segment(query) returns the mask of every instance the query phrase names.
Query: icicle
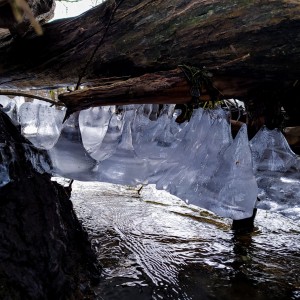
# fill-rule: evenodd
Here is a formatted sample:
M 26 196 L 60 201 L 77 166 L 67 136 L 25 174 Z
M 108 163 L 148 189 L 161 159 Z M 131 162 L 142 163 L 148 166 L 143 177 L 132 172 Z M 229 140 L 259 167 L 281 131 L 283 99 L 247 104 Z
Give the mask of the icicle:
M 65 114 L 65 110 L 60 110 L 54 107 L 47 105 L 36 103 L 25 102 L 21 106 L 19 112 L 19 122 L 21 126 L 21 131 L 24 136 L 34 144 L 37 148 L 49 150 L 54 146 L 58 139 L 62 128 L 62 122 Z
M 82 180 L 96 180 L 95 175 L 92 171 L 96 165 L 96 161 L 91 158 L 83 146 L 80 133 L 78 121 L 78 114 L 73 114 L 65 123 L 58 141 L 54 147 L 48 151 L 53 167 L 53 173 L 64 177 L 73 179 Z
M 101 144 L 98 149 L 97 154 L 97 156 L 93 156 L 98 162 L 106 159 L 110 157 L 114 154 L 116 150 L 118 145 L 121 141 L 123 130 L 123 114 L 116 114 L 114 113 L 111 117 L 111 118 L 108 125 L 106 133 L 103 139 Z
M 172 118 L 174 106 L 166 105 L 161 112 L 157 120 L 153 121 L 150 120 L 148 115 L 143 113 L 144 111 L 144 107 L 140 107 L 137 111 L 133 124 L 133 142 L 134 148 L 138 156 L 143 158 L 154 159 L 165 159 L 168 155 L 169 148 L 175 147 L 176 139 L 172 131 L 171 123 L 174 122 Z
M 10 98 L 6 96 L 0 96 L 0 103 L 2 106 L 1 110 L 9 116 L 12 121 L 14 125 L 18 125 L 18 115 L 17 102 L 21 102 L 20 101 L 19 97 Z
M 102 107 L 96 107 L 90 108 L 86 110 L 81 111 L 79 115 L 79 125 L 82 139 L 82 143 L 89 155 L 96 160 L 101 160 L 103 155 L 101 150 L 101 146 L 104 138 L 107 132 L 109 124 L 111 118 L 114 113 L 114 107 L 110 106 L 106 106 Z
M 294 167 L 298 165 L 298 161 L 297 156 L 290 148 L 285 138 L 281 132 L 277 129 L 271 130 L 264 126 L 257 133 L 250 142 L 254 166 L 254 170 L 265 170 L 272 171 L 285 172 Z
M 221 156 L 217 169 L 209 184 L 206 186 L 208 191 L 210 191 L 210 201 L 205 207 L 224 217 L 228 217 L 234 219 L 241 219 L 250 217 L 252 215 L 255 204 L 257 198 L 258 190 L 257 184 L 254 176 L 250 149 L 248 139 L 246 125 L 243 125 L 237 135 L 233 142 L 224 152 Z
M 131 127 L 133 119 L 135 114 L 135 110 L 128 109 L 125 113 L 124 118 L 124 127 L 121 141 L 118 145 L 116 151 L 112 156 L 98 164 L 94 171 L 97 175 L 97 180 L 100 181 L 121 184 L 128 184 L 135 185 L 141 183 L 145 183 L 148 175 L 148 164 L 146 160 L 138 157 L 134 150 L 132 142 L 132 131 Z
M 198 130 L 191 131 L 191 133 L 186 135 L 171 156 L 177 159 L 177 164 L 173 165 L 157 182 L 157 188 L 161 188 L 165 189 L 171 193 L 176 195 L 182 199 L 191 201 L 193 198 L 198 197 L 200 189 L 206 181 L 209 180 L 217 165 L 218 155 L 224 147 L 227 147 L 231 141 L 230 127 L 228 122 L 227 115 L 219 110 L 212 111 L 204 111 L 200 119 L 199 117 Z

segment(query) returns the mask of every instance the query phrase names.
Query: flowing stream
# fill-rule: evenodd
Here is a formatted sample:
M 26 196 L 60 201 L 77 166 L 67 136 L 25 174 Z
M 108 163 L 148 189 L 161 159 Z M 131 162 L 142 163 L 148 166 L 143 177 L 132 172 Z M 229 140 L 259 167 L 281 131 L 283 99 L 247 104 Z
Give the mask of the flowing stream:
M 72 199 L 77 214 L 89 233 L 93 246 L 104 269 L 100 285 L 96 289 L 97 299 L 248 299 L 300 299 L 300 234 L 299 219 L 292 219 L 272 211 L 258 210 L 255 224 L 257 228 L 252 235 L 235 236 L 230 229 L 231 220 L 219 217 L 205 210 L 189 205 L 177 198 L 163 191 L 157 191 L 151 186 L 144 187 L 139 194 L 135 188 L 111 184 L 75 181 L 73 185 Z

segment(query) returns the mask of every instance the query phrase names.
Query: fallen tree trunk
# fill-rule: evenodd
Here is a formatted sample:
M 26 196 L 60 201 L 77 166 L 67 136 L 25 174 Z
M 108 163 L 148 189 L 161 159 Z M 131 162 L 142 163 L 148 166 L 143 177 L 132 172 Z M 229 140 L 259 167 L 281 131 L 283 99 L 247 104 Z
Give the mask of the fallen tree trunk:
M 102 88 L 104 78 L 115 76 L 139 77 L 145 74 L 176 69 L 182 63 L 213 71 L 215 84 L 225 97 L 234 97 L 248 100 L 254 97 L 255 93 L 268 85 L 267 91 L 273 90 L 280 91 L 295 88 L 300 74 L 300 1 L 213 1 L 155 0 L 115 1 L 109 0 L 79 17 L 57 21 L 44 25 L 44 37 L 38 37 L 29 33 L 26 38 L 15 40 L 8 35 L 2 35 L 0 51 L 0 87 L 12 88 L 41 87 L 75 84 L 82 75 L 82 83 L 101 86 L 92 101 L 94 106 L 97 98 L 115 99 L 115 91 L 110 94 L 106 83 Z M 176 83 L 174 90 L 169 89 L 167 102 L 177 101 L 182 102 L 177 95 L 178 89 L 183 89 L 185 84 L 188 97 L 188 86 L 183 75 L 180 80 L 175 79 Z M 138 102 L 149 101 L 140 96 L 131 98 L 130 102 Z M 122 86 L 122 82 L 117 79 L 111 89 Z M 74 96 L 74 102 L 78 102 L 78 97 Z M 141 82 L 145 77 L 140 77 Z
M 91 107 L 102 105 L 122 105 L 138 103 L 149 104 L 181 104 L 189 102 L 191 99 L 190 91 L 191 87 L 184 74 L 180 68 L 174 70 L 152 73 L 124 80 L 120 80 L 92 87 L 86 88 L 72 92 L 67 92 L 59 95 L 59 100 L 66 105 L 70 112 L 73 112 Z M 220 98 L 224 98 L 225 96 L 234 95 L 234 91 L 229 84 L 225 86 L 223 81 L 219 78 L 218 80 L 214 80 L 214 86 L 217 86 L 222 92 L 217 89 L 216 90 Z M 245 84 L 244 79 L 236 79 L 235 84 L 239 83 L 239 90 L 241 94 L 246 95 L 247 90 L 243 85 Z M 210 96 L 207 90 L 201 90 L 201 100 L 206 101 L 210 100 Z M 231 81 L 227 79 L 228 84 Z

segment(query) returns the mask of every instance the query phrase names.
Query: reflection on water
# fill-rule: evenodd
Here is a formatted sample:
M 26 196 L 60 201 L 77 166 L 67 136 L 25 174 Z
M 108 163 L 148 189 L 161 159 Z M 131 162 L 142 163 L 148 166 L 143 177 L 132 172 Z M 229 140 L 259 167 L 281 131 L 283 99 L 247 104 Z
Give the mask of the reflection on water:
M 143 188 L 141 196 L 132 188 L 109 184 L 75 182 L 73 186 L 72 199 L 78 215 L 89 232 L 93 245 L 104 268 L 102 281 L 97 288 L 97 299 L 251 299 L 300 299 L 300 234 L 299 221 L 292 220 L 275 213 L 259 210 L 256 219 L 257 231 L 252 235 L 234 236 L 230 230 L 231 220 L 220 218 L 207 211 L 187 205 L 180 200 L 164 192 L 154 190 L 151 186 Z

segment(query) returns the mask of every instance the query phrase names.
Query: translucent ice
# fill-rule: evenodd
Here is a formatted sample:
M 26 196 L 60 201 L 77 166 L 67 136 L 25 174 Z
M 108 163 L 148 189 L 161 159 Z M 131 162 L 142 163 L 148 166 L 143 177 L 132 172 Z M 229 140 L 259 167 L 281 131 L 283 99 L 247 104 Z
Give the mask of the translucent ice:
M 96 164 L 96 161 L 92 158 L 89 155 L 83 146 L 80 133 L 78 119 L 78 114 L 75 113 L 65 122 L 60 136 L 55 146 L 51 149 L 48 152 L 52 162 L 54 174 L 73 179 L 82 180 L 95 180 L 94 174 L 92 171 Z
M 115 153 L 110 157 L 103 161 L 98 164 L 95 170 L 97 173 L 97 181 L 118 183 L 119 184 L 129 184 L 134 185 L 145 182 L 148 174 L 148 165 L 147 160 L 142 158 L 138 157 L 134 150 L 132 140 L 132 131 L 131 127 L 135 114 L 135 110 L 128 110 L 124 112 L 124 118 L 125 122 L 121 142 L 117 145 Z
M 285 172 L 259 171 L 256 173 L 256 177 L 259 189 L 259 193 L 258 196 L 261 201 L 258 202 L 258 208 L 275 212 L 279 212 L 284 215 L 296 220 L 300 221 L 300 172 Z
M 82 139 L 82 143 L 85 148 L 91 157 L 98 161 L 103 160 L 104 155 L 102 147 L 102 143 L 108 130 L 109 124 L 112 117 L 115 111 L 115 107 L 109 106 L 105 106 L 103 107 L 93 107 L 86 110 L 81 111 L 79 117 L 79 125 Z
M 182 198 L 191 201 L 188 195 L 198 193 L 201 186 L 204 182 L 209 179 L 216 165 L 218 158 L 218 153 L 231 142 L 230 126 L 226 115 L 224 111 L 218 109 L 216 110 L 202 112 L 201 110 L 195 114 L 190 122 L 183 130 L 182 142 L 178 144 L 176 148 L 170 154 L 171 160 L 177 160 L 177 164 L 172 166 L 157 182 L 157 187 L 165 189 L 171 193 L 173 193 Z M 198 127 L 195 127 L 194 120 L 196 120 Z
M 258 192 L 258 188 L 252 169 L 251 151 L 249 146 L 246 125 L 243 125 L 239 131 L 233 142 L 224 152 L 222 155 L 217 169 L 206 186 L 207 190 L 216 194 L 211 200 L 206 207 L 220 215 L 235 219 L 240 219 L 250 217 L 252 214 L 252 210 L 255 204 Z
M 257 187 L 253 173 L 251 156 L 245 127 L 242 128 L 236 138 L 232 139 L 228 113 L 222 109 L 206 110 L 200 109 L 194 110 L 191 120 L 180 125 L 175 122 L 174 105 L 131 105 L 117 108 L 108 106 L 93 108 L 72 115 L 64 125 L 60 124 L 63 114 L 40 104 L 24 103 L 21 108 L 19 117 L 23 132 L 33 143 L 39 147 L 47 149 L 52 162 L 52 174 L 80 180 L 95 180 L 113 183 L 134 185 L 142 183 L 155 183 L 159 189 L 164 189 L 190 203 L 207 208 L 223 216 L 237 219 L 251 216 L 256 199 Z M 41 172 L 50 168 L 42 158 L 28 150 L 27 158 L 39 167 Z
M 23 135 L 33 143 L 37 148 L 46 149 L 51 149 L 56 143 L 59 137 L 62 126 L 62 122 L 65 114 L 65 110 L 62 110 L 55 107 L 51 107 L 47 105 L 39 103 L 34 103 L 26 102 L 21 105 L 19 112 L 19 122 L 21 126 L 21 130 Z
M 134 148 L 138 156 L 145 158 L 154 159 L 166 159 L 169 149 L 173 147 L 176 143 L 177 139 L 174 135 L 174 128 L 171 127 L 174 122 L 172 115 L 173 115 L 174 106 L 166 105 L 159 113 L 158 111 L 159 117 L 155 120 L 150 120 L 150 116 L 153 112 L 149 106 L 145 107 L 149 109 L 148 116 L 144 106 L 139 107 L 136 112 L 133 123 L 132 127 L 133 133 L 133 142 Z M 152 115 L 152 119 L 154 118 Z
M 124 125 L 123 118 L 124 116 L 121 114 L 113 114 L 110 119 L 106 133 L 104 137 L 101 145 L 98 152 L 97 161 L 102 161 L 112 156 L 115 152 L 119 143 L 121 142 Z
M 252 153 L 254 168 L 256 170 L 265 170 L 274 171 L 285 172 L 294 167 L 298 165 L 298 161 L 297 156 L 290 148 L 285 138 L 281 132 L 277 129 L 271 130 L 264 126 L 258 132 L 252 139 L 250 142 L 250 145 Z
M 217 213 L 222 216 L 237 219 L 251 217 L 255 203 L 258 191 L 256 182 L 253 173 L 251 155 L 247 135 L 246 126 L 242 127 L 239 133 L 233 142 L 230 131 L 230 127 L 226 113 L 219 110 L 214 111 L 205 111 L 202 115 L 199 125 L 199 129 L 194 137 L 194 143 L 188 148 L 183 144 L 182 148 L 178 147 L 174 153 L 180 149 L 186 157 L 185 159 L 183 154 L 180 160 L 180 164 L 173 166 L 157 183 L 158 188 L 163 188 L 191 204 L 206 208 Z M 201 128 L 203 132 L 201 135 Z

